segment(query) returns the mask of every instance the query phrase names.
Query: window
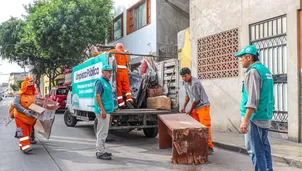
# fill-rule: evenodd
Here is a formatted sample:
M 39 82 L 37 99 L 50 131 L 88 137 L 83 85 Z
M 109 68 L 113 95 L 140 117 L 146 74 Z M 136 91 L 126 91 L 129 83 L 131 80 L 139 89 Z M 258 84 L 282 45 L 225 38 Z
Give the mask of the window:
M 142 0 L 140 1 L 129 9 L 127 11 L 127 34 L 129 34 L 145 26 L 146 25 L 151 23 L 151 11 L 150 0 Z
M 110 42 L 118 39 L 122 37 L 123 37 L 123 12 L 122 14 L 116 17 L 111 25 L 109 26 L 108 31 L 108 41 Z
M 58 90 L 57 88 L 56 94 L 59 95 L 67 95 L 68 92 L 67 91 L 65 88 L 59 88 Z
M 144 2 L 135 9 L 134 10 L 135 15 L 133 16 L 135 16 L 134 29 L 136 30 L 146 25 L 146 2 Z
M 123 35 L 123 19 L 122 15 L 118 17 L 114 22 L 113 29 L 114 27 L 114 33 L 113 31 L 114 36 L 114 40 L 116 40 L 122 37 Z

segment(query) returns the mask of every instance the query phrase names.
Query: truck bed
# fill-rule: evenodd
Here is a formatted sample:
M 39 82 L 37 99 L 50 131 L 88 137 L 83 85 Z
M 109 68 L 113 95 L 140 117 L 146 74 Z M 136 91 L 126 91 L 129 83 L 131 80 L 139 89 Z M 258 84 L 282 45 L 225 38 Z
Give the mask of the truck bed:
M 114 111 L 116 112 L 109 114 L 111 115 L 111 119 L 115 121 L 115 123 L 119 123 L 117 124 L 113 124 L 110 128 L 110 130 L 117 130 L 138 129 L 153 128 L 157 128 L 157 115 L 166 114 L 171 114 L 175 113 L 175 111 L 167 110 L 145 109 L 122 109 L 118 110 Z M 127 122 L 122 122 L 125 121 Z
M 114 113 L 110 114 L 113 116 L 120 115 L 131 115 L 135 114 L 136 115 L 155 114 L 166 114 L 173 113 L 173 111 L 169 110 L 165 110 L 149 109 L 120 109 L 116 110 Z

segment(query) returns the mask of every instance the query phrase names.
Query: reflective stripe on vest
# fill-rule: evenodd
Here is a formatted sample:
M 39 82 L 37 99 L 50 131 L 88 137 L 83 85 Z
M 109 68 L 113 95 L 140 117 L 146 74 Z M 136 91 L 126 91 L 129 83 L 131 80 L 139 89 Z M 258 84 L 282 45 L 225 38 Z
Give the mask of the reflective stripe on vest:
M 127 67 L 122 65 L 118 65 L 117 68 L 127 69 Z

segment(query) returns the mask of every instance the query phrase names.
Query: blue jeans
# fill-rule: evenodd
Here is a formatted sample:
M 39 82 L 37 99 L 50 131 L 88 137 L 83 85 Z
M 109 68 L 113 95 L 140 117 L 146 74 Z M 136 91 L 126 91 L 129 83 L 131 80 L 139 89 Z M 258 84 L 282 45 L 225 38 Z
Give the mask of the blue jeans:
M 256 171 L 273 171 L 272 164 L 272 160 L 270 144 L 268 138 L 268 129 L 259 127 L 252 122 L 250 120 L 249 123 L 247 137 L 248 140 L 247 145 L 247 150 L 251 158 Z

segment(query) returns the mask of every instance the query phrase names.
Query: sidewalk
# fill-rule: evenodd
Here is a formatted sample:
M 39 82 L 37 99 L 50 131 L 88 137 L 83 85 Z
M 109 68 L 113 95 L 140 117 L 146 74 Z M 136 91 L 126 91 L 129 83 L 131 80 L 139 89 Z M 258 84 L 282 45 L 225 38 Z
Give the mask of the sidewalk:
M 287 163 L 287 164 L 295 166 L 299 168 L 302 168 L 302 144 L 300 143 L 295 143 L 285 139 L 287 135 L 285 134 L 277 133 L 273 132 L 269 132 L 269 138 L 271 146 L 272 154 L 273 158 L 278 161 Z M 232 132 L 223 132 L 214 130 L 212 131 L 213 137 L 213 142 L 215 146 L 236 152 L 247 154 L 248 154 L 244 145 L 244 139 L 243 135 L 238 133 Z

